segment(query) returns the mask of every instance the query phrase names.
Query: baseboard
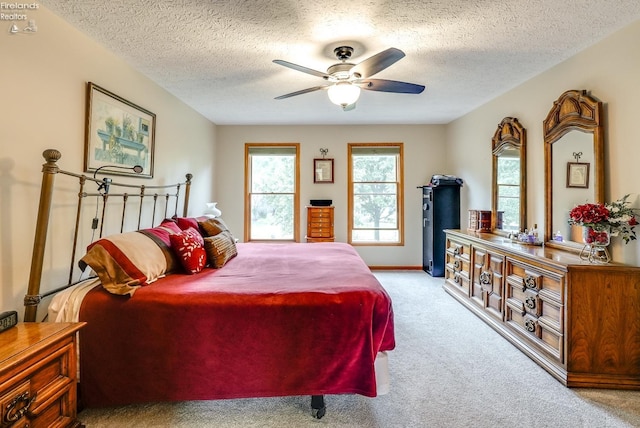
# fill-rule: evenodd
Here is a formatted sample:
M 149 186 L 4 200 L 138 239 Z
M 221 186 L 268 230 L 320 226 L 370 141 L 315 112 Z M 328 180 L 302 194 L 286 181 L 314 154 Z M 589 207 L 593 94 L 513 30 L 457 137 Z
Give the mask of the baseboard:
M 370 270 L 422 270 L 422 266 L 369 266 Z

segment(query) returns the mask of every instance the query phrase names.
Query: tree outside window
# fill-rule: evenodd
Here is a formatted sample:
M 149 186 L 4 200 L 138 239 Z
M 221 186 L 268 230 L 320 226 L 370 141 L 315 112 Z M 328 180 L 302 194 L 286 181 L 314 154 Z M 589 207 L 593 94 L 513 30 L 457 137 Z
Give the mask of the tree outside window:
M 378 144 L 361 144 L 351 143 L 349 147 L 349 172 L 350 176 L 349 221 L 349 228 L 350 244 L 398 244 L 402 242 L 402 144 L 398 143 Z
M 246 235 L 249 241 L 254 240 L 297 240 L 298 175 L 297 146 L 274 144 L 276 145 L 252 145 L 248 144 L 246 148 L 247 162 L 247 206 L 245 218 Z

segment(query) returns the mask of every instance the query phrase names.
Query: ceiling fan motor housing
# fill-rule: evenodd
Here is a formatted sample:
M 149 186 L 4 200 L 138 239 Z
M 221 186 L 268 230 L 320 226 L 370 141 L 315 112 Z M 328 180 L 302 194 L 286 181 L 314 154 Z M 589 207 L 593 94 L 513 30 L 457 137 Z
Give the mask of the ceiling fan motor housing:
M 339 46 L 334 49 L 334 53 L 339 60 L 341 61 L 345 61 L 349 59 L 352 55 L 354 49 L 352 47 L 348 46 Z
M 334 64 L 327 69 L 327 74 L 331 75 L 339 80 L 348 79 L 350 76 L 350 71 L 354 64 L 344 62 L 342 63 Z

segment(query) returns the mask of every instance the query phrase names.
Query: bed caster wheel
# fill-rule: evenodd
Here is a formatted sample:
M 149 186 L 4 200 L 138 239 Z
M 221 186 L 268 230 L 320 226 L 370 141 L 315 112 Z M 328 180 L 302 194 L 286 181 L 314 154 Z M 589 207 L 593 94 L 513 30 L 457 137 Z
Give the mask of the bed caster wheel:
M 326 413 L 326 407 L 324 401 L 324 395 L 315 395 L 310 398 L 311 400 L 312 416 L 317 419 L 321 419 Z

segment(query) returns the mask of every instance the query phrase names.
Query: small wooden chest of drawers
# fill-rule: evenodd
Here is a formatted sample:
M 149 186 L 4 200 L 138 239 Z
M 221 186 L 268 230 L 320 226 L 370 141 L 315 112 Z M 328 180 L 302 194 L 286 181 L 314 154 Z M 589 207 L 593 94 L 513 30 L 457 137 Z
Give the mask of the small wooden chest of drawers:
M 0 334 L 0 426 L 37 428 L 38 427 L 77 427 L 82 426 L 77 419 L 77 374 L 76 333 L 85 323 L 21 323 Z
M 334 233 L 334 206 L 307 206 L 307 229 L 306 242 L 332 242 L 335 240 Z
M 492 212 L 484 210 L 469 210 L 469 224 L 468 229 L 469 231 L 484 232 L 491 232 L 491 220 Z

